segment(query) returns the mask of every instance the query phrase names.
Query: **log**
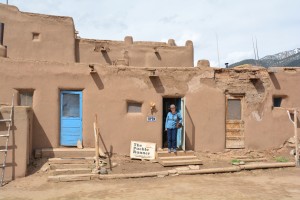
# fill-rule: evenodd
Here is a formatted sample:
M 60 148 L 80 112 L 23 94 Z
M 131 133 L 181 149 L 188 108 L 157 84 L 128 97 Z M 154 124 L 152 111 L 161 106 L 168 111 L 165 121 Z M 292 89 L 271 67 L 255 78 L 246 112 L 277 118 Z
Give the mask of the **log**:
M 203 174 L 209 174 L 220 173 L 237 172 L 241 171 L 241 168 L 237 166 L 233 166 L 235 167 L 218 168 L 204 169 L 196 170 L 192 170 L 178 171 L 178 174 L 181 175 L 186 175 Z
M 295 167 L 295 163 L 293 162 L 287 162 L 285 163 L 258 163 L 245 165 L 241 165 L 240 167 L 242 170 L 246 170 L 261 169 L 275 168 L 290 167 Z

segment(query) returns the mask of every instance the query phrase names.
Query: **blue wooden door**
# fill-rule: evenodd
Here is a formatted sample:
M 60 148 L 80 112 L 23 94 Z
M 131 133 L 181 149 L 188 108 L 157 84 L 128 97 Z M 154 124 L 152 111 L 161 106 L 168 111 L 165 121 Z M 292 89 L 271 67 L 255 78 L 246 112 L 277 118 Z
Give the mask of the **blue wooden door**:
M 79 139 L 82 143 L 82 91 L 61 91 L 60 100 L 61 104 L 60 108 L 61 112 L 60 117 L 61 121 L 60 136 L 60 144 L 64 146 L 76 146 Z

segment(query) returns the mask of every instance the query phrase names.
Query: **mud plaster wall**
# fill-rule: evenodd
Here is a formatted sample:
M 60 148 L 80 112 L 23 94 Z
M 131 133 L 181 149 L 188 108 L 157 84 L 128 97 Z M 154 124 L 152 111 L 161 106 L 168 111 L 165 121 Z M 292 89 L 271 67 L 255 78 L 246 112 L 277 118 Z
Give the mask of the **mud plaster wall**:
M 112 147 L 113 152 L 117 153 L 128 154 L 131 139 L 157 143 L 158 148 L 162 146 L 162 119 L 162 101 L 162 97 L 186 97 L 186 109 L 190 114 L 195 132 L 188 122 L 186 126 L 187 132 L 188 149 L 196 148 L 201 149 L 204 144 L 210 149 L 220 149 L 224 144 L 219 145 L 218 140 L 211 144 L 205 144 L 212 141 L 210 136 L 201 140 L 200 130 L 205 130 L 201 134 L 206 135 L 222 134 L 218 132 L 224 127 L 224 122 L 220 124 L 223 114 L 213 119 L 212 112 L 204 112 L 208 110 L 214 110 L 218 108 L 214 104 L 208 103 L 208 99 L 216 102 L 215 97 L 221 99 L 221 92 L 208 86 L 198 87 L 202 73 L 213 74 L 212 69 L 209 73 L 198 68 L 157 68 L 158 77 L 149 78 L 149 72 L 146 68 L 118 67 L 95 65 L 96 74 L 91 75 L 87 64 L 67 64 L 44 62 L 14 61 L 7 59 L 0 59 L 0 69 L 1 73 L 0 84 L 7 86 L 0 89 L 1 101 L 9 102 L 7 95 L 20 89 L 34 89 L 33 102 L 33 148 L 59 147 L 60 118 L 59 97 L 60 90 L 83 90 L 83 146 L 92 148 L 94 144 L 93 127 L 94 115 L 98 113 L 101 134 L 108 149 Z M 127 101 L 133 101 L 143 102 L 142 113 L 127 113 L 126 108 Z M 157 122 L 149 124 L 146 120 L 146 116 L 150 114 L 150 102 L 156 103 L 156 110 Z M 203 104 L 197 104 L 197 97 L 203 95 Z M 17 67 L 22 65 L 22 71 Z M 223 102 L 219 107 L 224 107 Z
M 14 107 L 13 124 L 12 130 L 9 139 L 8 151 L 6 163 L 5 176 L 5 180 L 12 180 L 19 177 L 23 177 L 26 175 L 27 165 L 29 161 L 32 144 L 31 145 L 32 133 L 32 109 L 29 107 L 22 107 L 18 106 Z M 10 107 L 1 106 L 0 109 L 0 119 L 5 119 L 10 117 Z M 7 127 L 4 123 L 0 123 L 0 134 L 7 134 Z M 5 138 L 1 136 L 0 141 L 0 146 L 4 148 L 5 146 Z M 3 153 L 1 153 L 1 165 L 3 160 Z
M 284 98 L 281 107 L 300 107 L 300 90 L 295 86 L 300 84 L 300 74 L 299 69 L 284 71 L 279 70 L 279 73 L 270 73 L 270 75 L 266 69 L 261 69 L 259 70 L 254 67 L 248 68 L 239 68 L 228 70 L 221 70 L 221 73 L 216 72 L 216 83 L 217 87 L 222 88 L 226 94 L 244 94 L 243 115 L 243 119 L 245 123 L 245 147 L 252 149 L 268 149 L 280 147 L 286 140 L 294 135 L 293 128 L 293 124 L 289 121 L 287 113 L 285 110 L 277 108 L 273 108 L 273 96 L 284 96 Z M 251 81 L 250 77 L 259 79 Z
M 279 69 L 277 73 L 270 73 L 270 78 L 271 86 L 268 94 L 266 99 L 265 106 L 260 115 L 262 117 L 257 117 L 257 115 L 253 113 L 249 116 L 247 123 L 247 127 L 249 134 L 253 135 L 253 137 L 249 138 L 246 143 L 249 148 L 257 149 L 268 148 L 280 147 L 283 143 L 286 140 L 294 135 L 294 129 L 293 125 L 288 118 L 286 110 L 281 109 L 277 108 L 273 108 L 273 96 L 283 96 L 282 107 L 292 108 L 295 107 L 300 107 L 300 90 L 298 86 L 300 83 L 300 70 L 294 68 L 293 70 L 289 70 Z M 298 117 L 298 132 L 300 131 L 299 129 L 300 125 L 299 120 L 299 114 Z M 264 125 L 269 123 L 269 126 Z
M 75 32 L 73 19 L 69 17 L 65 17 L 53 16 L 20 12 L 17 7 L 0 4 L 0 22 L 5 23 L 4 34 L 4 46 L 7 46 L 7 56 L 11 58 L 31 60 L 42 60 L 62 62 L 75 62 Z M 33 33 L 38 33 L 40 34 L 38 39 L 33 39 Z
M 115 41 L 93 40 L 81 39 L 76 40 L 76 56 L 77 62 L 86 63 L 95 63 L 107 65 L 118 65 L 123 64 L 132 66 L 153 67 L 193 67 L 193 59 L 194 61 L 193 52 L 193 45 L 191 41 L 187 41 L 186 46 L 172 46 L 169 44 L 161 42 L 128 42 L 125 37 L 125 41 Z M 101 48 L 105 48 L 105 51 L 101 51 Z

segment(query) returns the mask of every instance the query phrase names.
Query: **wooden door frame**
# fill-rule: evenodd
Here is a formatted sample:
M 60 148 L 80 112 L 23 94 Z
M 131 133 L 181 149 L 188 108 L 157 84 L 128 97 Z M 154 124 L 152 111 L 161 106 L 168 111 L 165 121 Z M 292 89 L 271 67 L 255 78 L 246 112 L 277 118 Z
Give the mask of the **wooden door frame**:
M 229 93 L 225 95 L 226 99 L 225 108 L 225 148 L 230 149 L 236 149 L 241 148 L 239 149 L 245 148 L 245 143 L 244 126 L 244 118 L 243 114 L 244 112 L 244 108 L 245 94 L 235 94 Z M 241 130 L 243 135 L 243 140 L 244 144 L 243 147 L 228 147 L 227 144 L 227 122 L 233 123 L 235 122 L 243 124 L 243 129 Z M 240 112 L 241 112 L 240 120 L 227 120 L 228 114 L 228 100 L 230 100 L 231 99 L 237 99 L 241 101 L 241 108 Z

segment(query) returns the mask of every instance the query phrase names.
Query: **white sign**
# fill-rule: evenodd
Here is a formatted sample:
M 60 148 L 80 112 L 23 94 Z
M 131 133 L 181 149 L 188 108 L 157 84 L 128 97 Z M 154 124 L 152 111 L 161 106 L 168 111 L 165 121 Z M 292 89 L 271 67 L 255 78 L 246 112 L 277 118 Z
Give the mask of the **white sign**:
M 154 116 L 147 116 L 147 121 L 150 122 L 156 122 L 156 117 Z
M 155 155 L 156 145 L 155 143 L 151 143 L 135 141 L 131 141 L 130 153 L 130 157 L 136 159 L 148 159 L 150 160 L 155 159 Z

